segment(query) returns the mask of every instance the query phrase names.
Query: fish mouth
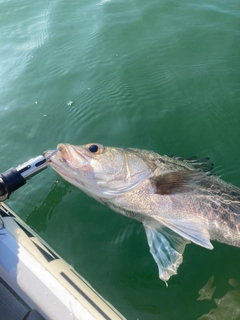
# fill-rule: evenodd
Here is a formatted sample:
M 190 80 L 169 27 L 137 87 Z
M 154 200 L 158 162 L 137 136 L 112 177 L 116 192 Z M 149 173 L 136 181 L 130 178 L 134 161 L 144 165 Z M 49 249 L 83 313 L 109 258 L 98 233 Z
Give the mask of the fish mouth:
M 46 158 L 47 162 L 51 164 L 55 164 L 58 162 L 62 162 L 66 164 L 68 163 L 69 165 L 76 166 L 83 165 L 88 163 L 90 159 L 90 157 L 88 157 L 82 152 L 77 149 L 73 146 L 69 144 L 64 144 L 60 143 L 62 144 L 58 144 L 56 150 L 48 150 L 43 153 L 44 157 Z
M 43 155 L 46 159 L 46 162 L 54 169 L 60 174 L 66 176 L 67 178 L 66 170 L 67 172 L 66 168 L 70 168 L 69 164 L 70 164 L 69 162 L 62 153 L 62 147 L 60 150 L 60 147 L 62 146 L 58 145 L 56 150 L 58 150 L 58 152 L 55 152 L 53 155 L 54 150 L 48 150 L 43 153 Z M 53 154 L 52 156 L 50 155 Z
M 64 144 L 60 143 L 62 144 L 58 144 L 57 148 L 59 151 L 56 155 L 56 156 L 61 158 L 64 161 L 70 162 L 73 165 L 77 167 L 80 165 L 84 165 L 89 163 L 90 157 L 86 157 L 88 156 L 84 153 L 84 150 L 79 150 L 79 148 L 69 144 Z
M 84 152 L 84 148 L 76 147 L 70 144 L 66 144 L 60 143 L 57 147 L 58 152 L 54 154 L 47 160 L 50 166 L 60 175 L 64 178 L 71 183 L 79 186 L 80 184 L 82 187 L 85 185 L 80 177 L 92 171 L 92 168 L 90 164 L 90 160 L 91 158 L 87 156 Z M 50 155 L 52 151 L 45 151 L 44 156 L 46 157 Z

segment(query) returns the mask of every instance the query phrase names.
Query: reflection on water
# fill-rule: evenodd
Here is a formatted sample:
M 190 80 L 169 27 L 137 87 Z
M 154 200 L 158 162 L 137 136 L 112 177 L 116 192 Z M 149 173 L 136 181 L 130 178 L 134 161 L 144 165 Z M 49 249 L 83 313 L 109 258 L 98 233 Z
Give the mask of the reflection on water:
M 216 308 L 211 309 L 208 313 L 201 316 L 198 320 L 240 320 L 240 290 L 229 290 L 224 296 L 220 298 L 214 299 L 214 301 Z M 212 287 L 213 282 L 215 278 L 212 276 L 203 288 L 199 290 L 200 297 L 197 300 L 211 299 L 216 287 Z M 228 281 L 229 284 L 234 287 L 238 287 L 239 285 L 238 281 L 231 277 Z
M 56 207 L 61 201 L 62 199 L 66 194 L 71 192 L 71 189 L 68 183 L 63 182 L 65 181 L 60 181 L 56 180 L 53 184 L 48 194 L 45 199 L 37 204 L 32 212 L 28 215 L 26 219 L 26 223 L 32 227 L 35 231 L 40 232 L 45 231 L 47 226 L 47 221 L 51 219 L 53 212 Z

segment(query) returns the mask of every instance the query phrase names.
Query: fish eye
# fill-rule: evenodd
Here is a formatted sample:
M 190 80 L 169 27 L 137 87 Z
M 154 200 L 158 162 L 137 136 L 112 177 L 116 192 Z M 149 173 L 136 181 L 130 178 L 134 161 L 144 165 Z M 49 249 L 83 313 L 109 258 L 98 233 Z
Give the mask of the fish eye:
M 89 151 L 90 151 L 94 153 L 96 153 L 98 150 L 99 149 L 97 145 L 91 145 L 88 147 Z
M 102 145 L 98 144 L 89 144 L 87 145 L 86 146 L 86 147 L 91 153 L 100 154 L 103 152 L 104 148 Z

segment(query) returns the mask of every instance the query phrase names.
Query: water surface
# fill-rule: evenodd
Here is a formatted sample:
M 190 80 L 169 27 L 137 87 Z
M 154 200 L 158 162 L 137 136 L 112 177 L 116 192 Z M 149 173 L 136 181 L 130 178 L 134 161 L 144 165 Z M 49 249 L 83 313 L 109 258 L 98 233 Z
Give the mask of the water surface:
M 106 145 L 141 148 L 154 150 L 162 154 L 190 156 L 209 156 L 215 165 L 214 173 L 227 181 L 240 186 L 239 162 L 240 154 L 240 103 L 240 6 L 238 0 L 222 1 L 145 1 L 141 0 L 57 1 L 1 1 L 0 3 L 0 49 L 1 143 L 1 172 L 55 147 L 60 142 L 83 144 L 95 141 Z M 14 193 L 7 203 L 24 220 L 128 319 L 198 319 L 213 308 L 220 312 L 221 319 L 236 319 L 240 302 L 238 286 L 233 287 L 227 282 L 233 278 L 240 283 L 240 249 L 216 243 L 212 252 L 192 244 L 187 247 L 179 273 L 170 280 L 168 289 L 158 277 L 157 267 L 149 251 L 144 230 L 140 223 L 127 219 L 102 206 L 62 180 L 49 168 L 34 178 L 22 188 Z M 213 275 L 215 291 L 211 300 L 197 300 L 199 289 L 205 285 Z M 229 291 L 227 305 L 235 311 L 235 316 L 226 313 L 225 300 L 217 307 L 215 300 L 225 296 Z M 211 319 L 207 316 L 200 319 Z

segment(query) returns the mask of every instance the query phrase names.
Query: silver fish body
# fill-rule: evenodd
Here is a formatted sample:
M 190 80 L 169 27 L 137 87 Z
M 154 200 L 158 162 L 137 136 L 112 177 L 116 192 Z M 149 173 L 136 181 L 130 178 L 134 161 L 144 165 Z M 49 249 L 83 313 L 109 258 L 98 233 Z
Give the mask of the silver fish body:
M 240 247 L 240 189 L 223 181 L 216 177 L 208 174 L 211 168 L 207 158 L 203 159 L 197 159 L 193 158 L 188 160 L 178 157 L 161 156 L 155 152 L 143 150 L 106 147 L 96 143 L 76 147 L 69 144 L 58 144 L 59 152 L 52 156 L 49 162 L 53 169 L 65 179 L 92 197 L 116 211 L 128 217 L 133 218 L 143 223 L 151 253 L 158 266 L 160 278 L 166 282 L 172 275 L 176 274 L 177 270 L 183 259 L 183 254 L 186 244 L 192 242 L 209 249 L 214 249 L 209 239 Z

